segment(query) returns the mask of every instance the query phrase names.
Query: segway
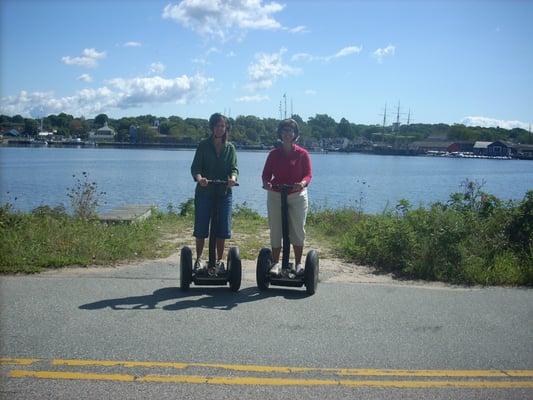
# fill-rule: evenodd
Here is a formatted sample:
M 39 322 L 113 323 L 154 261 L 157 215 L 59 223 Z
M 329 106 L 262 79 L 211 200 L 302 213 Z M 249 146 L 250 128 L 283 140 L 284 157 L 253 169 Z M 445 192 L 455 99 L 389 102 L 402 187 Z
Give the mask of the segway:
M 216 194 L 211 211 L 209 238 L 209 258 L 207 267 L 199 271 L 193 269 L 192 252 L 191 248 L 185 246 L 181 249 L 180 260 L 180 289 L 187 292 L 192 282 L 197 285 L 224 286 L 229 283 L 230 291 L 237 292 L 241 286 L 242 268 L 240 256 L 239 247 L 230 247 L 227 258 L 226 269 L 222 272 L 216 270 L 216 231 L 218 220 L 218 206 L 219 198 Z M 216 185 L 227 185 L 227 181 L 219 180 L 209 180 L 207 184 Z M 235 186 L 239 186 L 237 182 Z
M 290 249 L 290 245 L 288 221 L 288 215 L 287 198 L 289 189 L 293 188 L 293 185 L 273 185 L 273 187 L 281 189 L 282 233 L 282 258 L 281 275 L 275 276 L 269 272 L 273 264 L 272 256 L 272 252 L 270 248 L 262 248 L 258 257 L 256 271 L 256 279 L 259 290 L 267 290 L 270 284 L 278 286 L 299 287 L 305 285 L 307 294 L 313 295 L 316 291 L 318 282 L 319 266 L 319 258 L 316 250 L 310 250 L 306 256 L 304 273 L 301 275 L 297 275 L 294 269 L 293 263 L 289 263 Z

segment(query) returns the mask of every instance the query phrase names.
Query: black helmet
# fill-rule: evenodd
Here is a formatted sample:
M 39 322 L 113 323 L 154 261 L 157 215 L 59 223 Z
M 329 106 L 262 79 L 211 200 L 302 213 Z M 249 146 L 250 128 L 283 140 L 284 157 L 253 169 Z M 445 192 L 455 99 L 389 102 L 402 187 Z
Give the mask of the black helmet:
M 292 128 L 294 131 L 295 137 L 294 135 L 293 141 L 295 142 L 298 140 L 299 136 L 299 131 L 297 122 L 293 119 L 291 118 L 287 118 L 289 119 L 282 120 L 279 124 L 277 130 L 278 137 L 281 141 L 281 135 L 283 128 L 288 127 Z

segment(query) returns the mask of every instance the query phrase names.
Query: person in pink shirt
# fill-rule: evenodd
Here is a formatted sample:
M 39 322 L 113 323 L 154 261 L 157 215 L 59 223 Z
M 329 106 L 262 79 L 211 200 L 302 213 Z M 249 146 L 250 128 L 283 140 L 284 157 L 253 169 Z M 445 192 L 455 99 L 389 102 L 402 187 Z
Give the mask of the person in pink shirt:
M 270 238 L 272 250 L 273 265 L 270 272 L 278 276 L 281 272 L 281 265 L 279 261 L 281 249 L 282 232 L 281 211 L 281 190 L 276 185 L 294 185 L 289 192 L 287 200 L 288 207 L 289 239 L 293 246 L 296 274 L 301 274 L 305 271 L 301 263 L 305 236 L 305 225 L 308 208 L 308 200 L 307 187 L 310 183 L 312 178 L 312 170 L 309 152 L 295 143 L 299 137 L 298 124 L 294 119 L 286 119 L 280 122 L 277 133 L 282 144 L 269 152 L 262 173 L 263 188 L 267 190 L 267 206 L 270 231 Z

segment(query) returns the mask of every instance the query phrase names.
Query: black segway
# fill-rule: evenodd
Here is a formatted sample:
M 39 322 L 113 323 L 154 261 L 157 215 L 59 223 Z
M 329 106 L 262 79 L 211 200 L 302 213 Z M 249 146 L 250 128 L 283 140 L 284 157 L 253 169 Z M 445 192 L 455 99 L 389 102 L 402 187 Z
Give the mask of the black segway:
M 319 258 L 316 250 L 311 250 L 306 254 L 305 267 L 303 275 L 297 275 L 294 269 L 293 263 L 289 263 L 290 249 L 290 245 L 288 221 L 288 212 L 287 201 L 288 191 L 294 185 L 273 185 L 273 187 L 281 189 L 282 232 L 282 263 L 281 274 L 278 276 L 271 275 L 270 270 L 273 264 L 271 248 L 264 248 L 260 251 L 257 262 L 256 273 L 256 278 L 257 284 L 260 290 L 267 290 L 270 284 L 278 286 L 301 287 L 305 285 L 307 294 L 313 295 L 316 291 L 318 282 L 319 266 Z
M 209 258 L 207 267 L 200 271 L 193 270 L 192 249 L 185 245 L 181 250 L 180 261 L 180 289 L 187 292 L 192 282 L 196 285 L 225 285 L 229 283 L 230 291 L 237 292 L 241 286 L 242 268 L 240 256 L 239 247 L 230 247 L 227 258 L 227 262 L 224 272 L 216 271 L 216 248 L 216 229 L 218 221 L 218 197 L 216 194 L 211 213 L 209 239 Z M 215 185 L 227 185 L 227 181 L 217 180 L 209 180 L 208 183 Z

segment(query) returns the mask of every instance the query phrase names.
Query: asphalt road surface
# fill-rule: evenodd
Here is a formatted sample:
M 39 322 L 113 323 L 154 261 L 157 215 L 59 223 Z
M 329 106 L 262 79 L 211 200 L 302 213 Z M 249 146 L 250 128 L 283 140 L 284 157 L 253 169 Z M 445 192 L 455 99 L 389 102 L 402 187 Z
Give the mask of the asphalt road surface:
M 0 367 L 1 397 L 7 399 L 100 399 L 104 398 L 145 399 L 237 398 L 242 399 L 330 399 L 349 398 L 388 399 L 413 398 L 436 399 L 533 399 L 533 292 L 529 289 L 503 288 L 471 288 L 398 283 L 320 283 L 315 296 L 307 296 L 304 289 L 281 288 L 259 293 L 255 285 L 255 271 L 247 268 L 241 290 L 236 294 L 223 287 L 192 287 L 186 294 L 179 290 L 178 269 L 173 263 L 154 261 L 120 268 L 70 269 L 30 276 L 3 276 L 0 281 L 1 296 Z

